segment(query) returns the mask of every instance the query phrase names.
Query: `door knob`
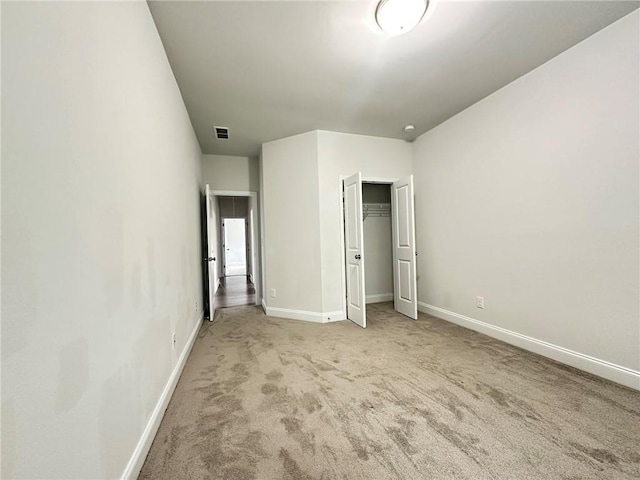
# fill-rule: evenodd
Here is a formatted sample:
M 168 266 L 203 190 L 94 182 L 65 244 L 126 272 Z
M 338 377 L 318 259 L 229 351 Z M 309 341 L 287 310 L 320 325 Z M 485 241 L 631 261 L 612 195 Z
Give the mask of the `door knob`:
M 361 259 L 361 255 L 360 254 L 356 254 L 355 257 L 356 260 L 360 260 Z

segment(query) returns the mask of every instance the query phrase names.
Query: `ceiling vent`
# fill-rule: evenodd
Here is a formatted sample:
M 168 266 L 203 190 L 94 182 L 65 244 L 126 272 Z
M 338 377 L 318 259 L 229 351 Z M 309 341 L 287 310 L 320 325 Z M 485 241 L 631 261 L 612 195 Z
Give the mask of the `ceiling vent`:
M 217 139 L 228 139 L 229 137 L 229 128 L 227 127 L 220 127 L 214 126 L 214 131 Z

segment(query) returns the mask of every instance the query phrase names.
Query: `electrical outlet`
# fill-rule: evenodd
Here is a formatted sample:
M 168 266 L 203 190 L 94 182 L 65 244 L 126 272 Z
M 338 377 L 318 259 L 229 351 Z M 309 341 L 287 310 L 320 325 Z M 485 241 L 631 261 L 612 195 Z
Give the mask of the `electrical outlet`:
M 195 312 L 198 312 L 198 303 L 196 300 L 195 305 Z
M 175 350 L 176 344 L 176 334 L 175 331 L 172 335 L 172 345 L 174 350 Z
M 484 297 L 477 296 L 476 299 L 476 307 L 480 309 L 484 309 Z
M 274 288 L 273 287 L 270 291 L 270 295 L 272 298 L 276 298 L 276 289 Z

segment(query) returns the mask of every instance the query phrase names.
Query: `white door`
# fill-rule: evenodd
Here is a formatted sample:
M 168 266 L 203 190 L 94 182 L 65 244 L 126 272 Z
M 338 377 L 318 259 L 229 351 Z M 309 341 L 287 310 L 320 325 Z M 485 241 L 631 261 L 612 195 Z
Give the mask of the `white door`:
M 413 175 L 392 184 L 392 193 L 391 197 L 392 211 L 393 264 L 394 282 L 394 306 L 395 310 L 413 319 L 417 319 L 416 245 L 415 238 L 414 201 Z
M 224 266 L 225 276 L 247 275 L 247 254 L 246 231 L 246 220 L 243 218 L 223 218 L 224 246 Z
M 343 188 L 344 198 L 345 232 L 345 249 L 347 270 L 346 274 L 347 292 L 347 318 L 364 328 L 366 327 L 365 290 L 364 261 L 362 257 L 364 252 L 363 239 L 362 179 L 360 171 L 356 174 L 344 180 Z
M 215 310 L 215 294 L 217 285 L 216 262 L 216 253 L 217 247 L 215 239 L 217 224 L 214 214 L 214 210 L 212 206 L 213 199 L 211 193 L 208 183 L 205 187 L 206 217 L 207 247 L 207 251 L 205 256 L 208 266 L 208 292 L 210 311 L 209 321 L 213 321 Z

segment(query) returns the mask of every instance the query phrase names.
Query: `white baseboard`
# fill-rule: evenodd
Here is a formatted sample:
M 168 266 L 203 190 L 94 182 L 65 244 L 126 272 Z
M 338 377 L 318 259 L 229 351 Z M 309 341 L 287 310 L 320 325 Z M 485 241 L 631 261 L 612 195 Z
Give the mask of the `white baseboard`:
M 335 311 L 333 312 L 325 312 L 323 315 L 324 323 L 328 323 L 338 321 L 346 320 L 346 316 L 344 311 Z
M 342 320 L 346 318 L 343 311 L 327 312 L 323 313 L 319 312 L 306 311 L 273 307 L 267 307 L 263 302 L 263 307 L 265 311 L 266 315 L 289 319 L 299 320 L 318 323 L 325 323 Z
M 318 312 L 304 311 L 300 310 L 288 309 L 272 307 L 266 307 L 266 314 L 269 316 L 273 316 L 282 318 L 300 320 L 319 323 L 322 323 L 322 314 Z
M 166 409 L 172 396 L 194 343 L 204 319 L 202 315 L 190 335 L 182 352 L 166 384 L 132 455 L 121 477 L 122 480 L 131 480 L 136 479 L 139 474 L 163 418 Z
M 487 323 L 482 321 L 421 302 L 417 302 L 419 311 L 473 330 L 543 356 L 634 389 L 640 390 L 640 372 L 629 368 L 620 366 L 591 356 L 577 352 L 540 340 L 499 327 Z
M 393 292 L 391 293 L 378 294 L 370 295 L 366 295 L 366 296 L 365 300 L 366 304 L 383 302 L 392 301 L 394 296 Z

